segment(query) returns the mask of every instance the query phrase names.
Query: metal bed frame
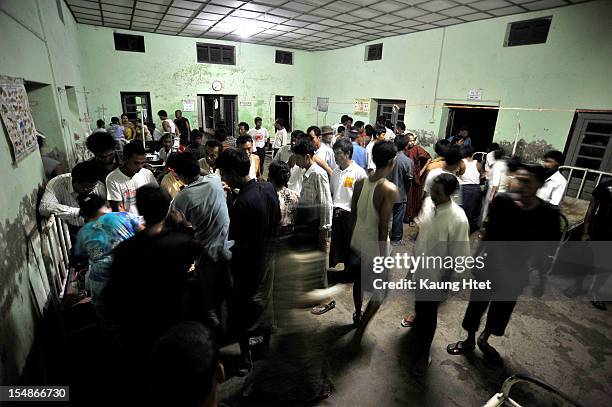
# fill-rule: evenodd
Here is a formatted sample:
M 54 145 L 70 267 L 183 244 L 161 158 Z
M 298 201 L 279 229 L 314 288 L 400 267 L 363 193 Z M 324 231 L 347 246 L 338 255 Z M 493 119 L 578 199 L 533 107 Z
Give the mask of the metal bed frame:
M 509 394 L 512 387 L 518 383 L 529 383 L 537 386 L 553 394 L 559 398 L 570 404 L 578 407 L 582 407 L 582 405 L 575 401 L 558 389 L 535 377 L 522 374 L 516 374 L 505 380 L 499 393 L 497 393 L 482 406 L 485 407 L 497 407 L 505 405 L 515 407 L 521 407 L 523 406 L 511 398 Z

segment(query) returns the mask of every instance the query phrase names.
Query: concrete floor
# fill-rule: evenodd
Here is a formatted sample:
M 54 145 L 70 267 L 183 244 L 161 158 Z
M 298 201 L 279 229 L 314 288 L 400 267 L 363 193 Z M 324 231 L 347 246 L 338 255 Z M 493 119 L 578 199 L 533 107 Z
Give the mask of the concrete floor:
M 348 345 L 355 331 L 350 326 L 353 309 L 351 285 L 346 283 L 341 294 L 335 298 L 337 302 L 336 308 L 321 316 L 305 314 L 305 318 L 311 318 L 317 328 L 309 333 L 326 341 L 330 375 L 334 387 L 332 396 L 317 405 L 326 406 L 480 406 L 499 390 L 504 380 L 513 374 L 524 373 L 535 376 L 560 389 L 585 406 L 612 406 L 612 313 L 593 308 L 589 302 L 521 300 L 516 307 L 505 337 L 492 337 L 490 343 L 499 350 L 505 362 L 503 368 L 490 368 L 484 364 L 480 350 L 468 356 L 452 356 L 446 353 L 446 345 L 463 338 L 465 334 L 460 325 L 467 305 L 466 296 L 449 300 L 440 306 L 438 327 L 431 350 L 432 362 L 426 377 L 418 379 L 410 374 L 411 356 L 410 329 L 401 327 L 399 323 L 401 318 L 412 311 L 413 296 L 405 292 L 393 292 L 368 327 L 358 351 Z M 512 397 L 525 406 L 549 406 L 564 405 L 560 400 L 533 385 L 520 384 L 513 387 Z M 240 391 L 244 378 L 231 377 L 222 385 L 220 397 L 230 405 L 271 405 L 266 402 L 253 403 L 240 400 Z M 229 348 L 225 352 L 236 353 L 236 349 Z M 410 235 L 412 231 L 406 226 L 406 232 Z

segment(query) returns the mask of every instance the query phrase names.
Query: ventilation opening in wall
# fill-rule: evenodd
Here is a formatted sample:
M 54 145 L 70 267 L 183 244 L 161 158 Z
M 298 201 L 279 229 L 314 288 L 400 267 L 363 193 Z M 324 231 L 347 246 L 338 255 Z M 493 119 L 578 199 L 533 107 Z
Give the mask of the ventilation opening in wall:
M 231 46 L 216 44 L 196 43 L 197 58 L 197 62 L 200 63 L 222 64 L 231 65 L 235 65 L 235 47 Z
M 508 24 L 504 46 L 510 47 L 515 46 L 546 43 L 549 30 L 551 25 L 552 17 L 547 17 L 510 23 Z
M 368 61 L 381 60 L 382 56 L 383 44 L 379 43 L 380 44 L 376 44 L 368 45 L 366 47 L 365 60 Z
M 121 51 L 140 52 L 145 52 L 144 36 L 127 34 L 119 33 L 114 33 L 115 50 Z
M 292 65 L 293 63 L 293 53 L 288 51 L 284 51 L 276 50 L 276 53 L 275 62 L 279 64 L 285 64 Z

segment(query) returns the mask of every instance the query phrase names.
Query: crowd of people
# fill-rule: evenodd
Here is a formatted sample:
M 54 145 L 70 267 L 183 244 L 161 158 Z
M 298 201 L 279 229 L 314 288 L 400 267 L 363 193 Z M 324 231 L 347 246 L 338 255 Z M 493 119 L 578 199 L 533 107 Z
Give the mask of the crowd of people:
M 87 259 L 86 285 L 103 328 L 116 335 L 126 355 L 126 369 L 143 372 L 143 366 L 153 366 L 146 376 L 160 388 L 176 382 L 182 399 L 215 405 L 217 384 L 225 379 L 217 345 L 238 341 L 241 356 L 234 373 L 246 376 L 253 368 L 252 348 L 256 343 L 269 350 L 272 335 L 288 325 L 275 302 L 289 282 L 281 280 L 307 263 L 314 271 L 303 287 L 291 286 L 296 298 L 280 302 L 295 307 L 309 307 L 312 314 L 322 315 L 335 309 L 334 291 L 328 286 L 327 269 L 342 265 L 353 283 L 354 314 L 352 318 L 359 339 L 386 298 L 386 291 L 375 291 L 363 310 L 365 273 L 376 256 L 389 256 L 393 247 L 404 245 L 405 223 L 417 229 L 415 252 L 457 255 L 469 253 L 470 234 L 479 233 L 483 241 L 558 241 L 561 234 L 559 208 L 567 182 L 558 169 L 563 162 L 562 152 L 550 151 L 542 157 L 544 165 L 523 162 L 517 157 L 507 158 L 507 153 L 494 142 L 482 160 L 475 159 L 469 130 L 463 127 L 455 136 L 437 141 L 433 157 L 400 122 L 394 127 L 382 116 L 373 126 L 344 115 L 338 124 L 288 132 L 282 119 L 276 119 L 274 140 L 257 116 L 253 128 L 241 121 L 235 138 L 227 128 L 219 127 L 211 135 L 194 128 L 178 109 L 172 121 L 165 110 L 159 110 L 160 128 L 113 117 L 109 128 L 101 119 L 86 143 L 94 158 L 75 165 L 71 172 L 55 176 L 49 182 L 39 207 L 42 216 L 54 215 L 68 222 L 74 235 L 74 257 Z M 478 346 L 492 363 L 501 363 L 501 355 L 488 343 L 489 335 L 503 336 L 521 289 L 517 289 L 514 297 L 502 302 L 473 290 L 462 325 L 468 337 L 448 346 L 449 355 L 465 354 Z M 417 340 L 413 375 L 426 374 L 440 300 L 417 295 L 413 313 L 401 319 L 401 326 L 413 327 Z M 584 239 L 609 239 L 611 231 L 612 183 L 599 185 L 589 212 Z M 503 283 L 509 269 L 528 269 L 529 256 L 517 255 L 490 274 Z M 305 401 L 328 397 L 332 388 L 324 380 L 307 392 L 297 392 Z M 485 328 L 477 338 L 481 318 L 488 308 Z M 266 152 L 272 152 L 272 162 L 265 168 Z M 304 301 L 306 292 L 318 294 Z M 455 243 L 441 248 L 439 242 Z M 493 255 L 513 257 L 507 252 Z

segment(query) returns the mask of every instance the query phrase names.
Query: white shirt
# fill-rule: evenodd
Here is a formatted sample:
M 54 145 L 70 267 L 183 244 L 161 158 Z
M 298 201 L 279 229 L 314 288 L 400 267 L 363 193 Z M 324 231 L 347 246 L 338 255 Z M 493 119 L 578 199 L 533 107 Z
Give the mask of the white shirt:
M 366 157 L 367 169 L 370 170 L 376 170 L 376 166 L 373 161 L 372 151 L 375 143 L 374 141 L 370 141 L 366 147 Z
M 80 215 L 80 209 L 77 199 L 79 194 L 74 189 L 72 183 L 72 177 L 70 173 L 66 173 L 57 176 L 50 180 L 46 187 L 40 203 L 39 210 L 41 215 L 47 217 L 54 215 L 74 226 L 83 226 L 84 220 Z M 98 181 L 92 193 L 106 199 L 106 189 L 103 183 Z
M 315 153 L 315 155 L 319 157 L 325 161 L 329 167 L 333 170 L 336 166 L 334 153 L 331 147 L 325 143 L 321 142 L 319 147 Z
M 282 161 L 286 163 L 288 163 L 289 158 L 291 157 L 293 153 L 291 150 L 291 145 L 285 145 L 280 148 L 277 152 L 273 159 L 273 161 Z
M 263 128 L 257 129 L 253 128 L 249 130 L 247 134 L 251 136 L 253 140 L 253 145 L 254 149 L 257 148 L 264 148 L 265 144 L 269 137 L 269 134 L 267 129 L 262 127 Z
M 338 165 L 333 171 L 330 180 L 330 187 L 333 200 L 333 208 L 337 207 L 351 212 L 351 202 L 354 190 L 355 183 L 359 180 L 367 177 L 365 170 L 359 166 L 352 160 L 350 164 L 346 169 L 342 170 Z
M 164 161 L 165 162 L 166 162 L 168 157 L 173 151 L 172 147 L 167 153 L 165 149 L 165 148 L 162 147 L 159 151 L 158 154 L 159 159 Z
M 428 172 L 425 182 L 424 186 L 424 190 L 427 195 L 431 195 L 431 189 L 434 179 L 439 175 L 444 173 L 451 174 L 450 172 L 443 168 L 436 168 Z
M 164 133 L 168 132 L 164 129 L 163 123 L 167 123 L 170 129 L 169 133 L 174 135 L 175 133 L 176 135 L 176 126 L 173 120 L 172 120 L 168 118 L 162 121 L 162 128 L 164 131 Z
M 557 171 L 549 177 L 544 183 L 542 187 L 537 191 L 537 196 L 543 200 L 553 205 L 558 206 L 564 194 L 567 185 L 567 181 L 562 174 L 558 171 Z
M 283 146 L 284 145 L 290 144 L 290 137 L 287 132 L 285 128 L 282 129 L 277 131 L 275 137 L 275 139 L 273 143 L 273 148 L 279 148 Z
M 385 139 L 385 140 L 390 141 L 394 141 L 396 135 L 394 131 L 390 129 L 385 127 L 386 128 Z
M 293 191 L 300 195 L 302 189 L 303 177 L 306 171 L 306 170 L 301 168 L 297 165 L 294 165 L 290 170 L 290 177 L 288 183 L 288 188 Z
M 106 177 L 107 200 L 122 202 L 126 212 L 131 213 L 135 215 L 139 215 L 136 205 L 136 192 L 139 187 L 146 185 L 152 185 L 157 186 L 158 184 L 152 172 L 145 168 L 142 169 L 131 178 L 124 174 L 118 167 L 114 170 Z
M 152 134 L 153 139 L 154 141 L 158 141 L 161 140 L 162 136 L 162 133 L 156 128 L 155 128 Z
M 480 174 L 478 170 L 477 162 L 472 160 L 471 162 L 464 158 L 463 160 L 465 164 L 465 170 L 463 174 L 458 177 L 460 185 L 480 185 Z
M 490 182 L 490 186 L 494 186 L 498 187 L 497 189 L 497 193 L 505 192 L 507 188 L 507 163 L 503 160 L 497 160 L 492 167 L 492 174 Z
M 494 151 L 492 151 L 486 154 L 485 163 L 485 171 L 486 179 L 489 180 L 492 178 L 492 168 L 496 160 L 494 156 Z

